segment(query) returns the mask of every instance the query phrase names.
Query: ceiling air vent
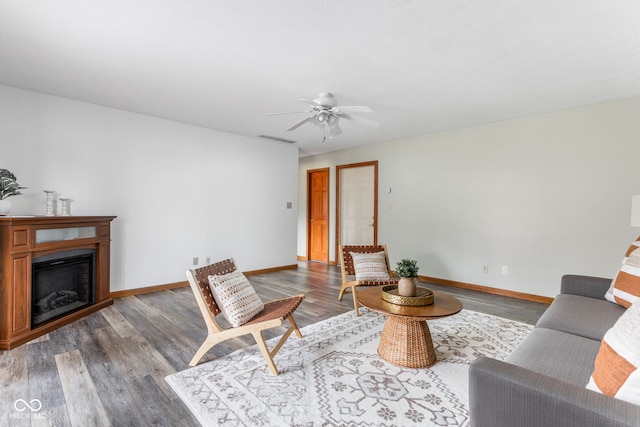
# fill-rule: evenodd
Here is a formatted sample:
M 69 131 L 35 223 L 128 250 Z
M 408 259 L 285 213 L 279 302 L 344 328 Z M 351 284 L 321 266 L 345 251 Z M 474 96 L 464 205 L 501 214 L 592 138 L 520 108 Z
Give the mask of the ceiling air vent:
M 298 141 L 295 141 L 279 137 L 272 136 L 266 135 L 258 135 L 258 137 L 275 141 L 280 142 L 291 144 L 294 144 Z

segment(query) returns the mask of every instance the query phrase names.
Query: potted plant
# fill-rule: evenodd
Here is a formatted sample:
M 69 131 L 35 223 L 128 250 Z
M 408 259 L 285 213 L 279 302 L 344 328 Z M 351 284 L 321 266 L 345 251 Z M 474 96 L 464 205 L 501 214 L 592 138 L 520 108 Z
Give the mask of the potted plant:
M 10 201 L 5 199 L 9 198 L 8 197 L 21 194 L 20 190 L 26 188 L 19 185 L 17 182 L 15 175 L 8 170 L 4 169 L 0 169 L 0 215 L 6 215 L 10 212 L 11 206 Z
M 401 278 L 398 284 L 398 294 L 402 296 L 407 296 L 414 297 L 416 294 L 416 284 L 415 280 L 418 276 L 419 267 L 417 265 L 417 260 L 403 259 L 396 265 L 395 273 Z

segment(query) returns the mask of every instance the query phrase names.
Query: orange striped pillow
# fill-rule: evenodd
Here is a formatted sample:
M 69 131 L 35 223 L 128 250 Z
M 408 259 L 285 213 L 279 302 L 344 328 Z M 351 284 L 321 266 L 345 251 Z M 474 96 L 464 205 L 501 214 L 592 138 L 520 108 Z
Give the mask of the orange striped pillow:
M 595 361 L 595 369 L 586 388 L 636 404 L 640 404 L 640 355 L 640 302 L 631 306 L 618 320 L 612 328 L 605 334 L 598 354 Z
M 637 241 L 632 244 L 627 251 L 623 260 L 622 265 L 616 277 L 613 281 L 611 286 L 605 295 L 606 299 L 627 308 L 640 297 L 640 236 Z

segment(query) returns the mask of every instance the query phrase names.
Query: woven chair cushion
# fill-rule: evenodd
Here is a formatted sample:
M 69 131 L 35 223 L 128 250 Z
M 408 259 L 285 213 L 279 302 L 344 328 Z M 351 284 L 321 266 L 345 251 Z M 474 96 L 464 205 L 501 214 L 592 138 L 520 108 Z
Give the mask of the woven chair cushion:
M 595 360 L 595 368 L 588 384 L 587 388 L 640 406 L 640 369 L 640 301 L 632 305 L 618 320 L 610 330 L 605 334 L 598 354 Z
M 611 286 L 605 295 L 606 299 L 627 308 L 640 297 L 640 236 L 628 249 L 622 262 L 622 265 Z
M 208 276 L 210 289 L 215 300 L 222 313 L 226 319 L 232 326 L 237 327 L 245 324 L 264 309 L 264 304 L 246 278 L 241 272 L 234 270 L 233 272 L 221 275 L 212 275 Z
M 367 281 L 378 282 L 390 280 L 386 259 L 385 252 L 381 251 L 382 252 L 365 253 L 350 252 L 353 262 L 357 282 L 358 281 Z

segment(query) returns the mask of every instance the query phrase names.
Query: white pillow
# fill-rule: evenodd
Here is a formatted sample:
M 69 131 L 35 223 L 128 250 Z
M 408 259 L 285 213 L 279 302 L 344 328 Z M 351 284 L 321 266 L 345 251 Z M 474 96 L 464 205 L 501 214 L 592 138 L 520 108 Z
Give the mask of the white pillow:
M 234 270 L 233 272 L 223 275 L 213 275 L 209 276 L 209 285 L 213 296 L 222 313 L 226 319 L 232 326 L 237 327 L 247 322 L 264 309 L 264 305 L 254 289 L 246 278 L 241 272 Z
M 369 253 L 362 253 L 350 252 L 353 262 L 357 282 L 358 281 L 370 281 L 377 282 L 390 280 L 388 269 L 386 262 L 386 256 L 384 251 Z
M 595 367 L 587 388 L 640 406 L 640 355 L 640 303 L 636 302 L 628 308 L 609 331 L 605 334 L 598 354 L 595 360 Z

